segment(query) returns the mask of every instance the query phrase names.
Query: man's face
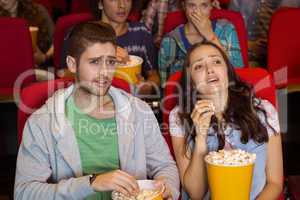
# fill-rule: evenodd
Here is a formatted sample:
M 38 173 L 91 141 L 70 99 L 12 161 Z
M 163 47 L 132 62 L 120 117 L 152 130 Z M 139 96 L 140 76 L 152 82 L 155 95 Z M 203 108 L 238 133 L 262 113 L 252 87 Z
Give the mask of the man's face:
M 101 4 L 102 2 L 102 5 L 104 13 L 110 21 L 112 21 L 116 23 L 125 23 L 130 12 L 132 5 L 132 0 L 103 0 L 98 2 Z
M 76 80 L 80 88 L 91 94 L 91 95 L 102 96 L 106 95 L 108 90 L 110 86 L 114 75 L 116 64 L 116 47 L 112 43 L 106 42 L 108 43 L 96 43 L 91 45 L 87 47 L 85 51 L 82 53 L 78 63 L 77 64 L 73 57 L 69 57 L 67 62 L 69 68 L 71 72 L 76 73 Z M 71 60 L 75 62 L 75 65 L 72 65 Z

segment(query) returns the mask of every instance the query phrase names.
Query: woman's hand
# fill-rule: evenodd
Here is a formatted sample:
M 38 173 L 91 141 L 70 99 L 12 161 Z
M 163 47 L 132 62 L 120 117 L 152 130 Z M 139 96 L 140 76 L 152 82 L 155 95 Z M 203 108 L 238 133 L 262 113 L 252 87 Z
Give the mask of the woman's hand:
M 192 112 L 191 117 L 195 126 L 196 130 L 196 135 L 197 133 L 195 140 L 196 144 L 195 149 L 197 152 L 204 155 L 207 151 L 207 147 L 206 140 L 211 120 L 211 118 L 215 113 L 215 109 L 212 101 L 208 100 L 199 100 L 195 105 L 195 106 Z
M 215 39 L 215 34 L 213 31 L 212 24 L 210 19 L 209 16 L 205 15 L 201 10 L 202 9 L 196 9 L 195 11 L 190 14 L 190 18 L 193 24 L 196 28 L 199 33 L 206 39 L 209 41 L 213 40 L 214 37 Z
M 211 120 L 211 118 L 215 113 L 215 109 L 212 101 L 208 100 L 199 100 L 195 105 L 195 106 L 192 112 L 191 117 L 195 126 L 196 126 L 196 131 L 197 135 L 207 135 Z

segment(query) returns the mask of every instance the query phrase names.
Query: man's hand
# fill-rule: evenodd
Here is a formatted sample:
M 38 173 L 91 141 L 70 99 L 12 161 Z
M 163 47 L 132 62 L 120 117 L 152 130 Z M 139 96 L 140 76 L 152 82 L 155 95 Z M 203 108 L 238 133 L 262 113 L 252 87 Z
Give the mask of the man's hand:
M 164 177 L 161 177 L 157 178 L 153 181 L 155 181 L 154 183 L 157 188 L 162 188 L 164 189 L 163 194 L 163 199 L 170 200 L 174 199 L 173 198 L 171 190 L 166 182 Z
M 119 170 L 115 170 L 107 173 L 97 175 L 96 179 L 93 181 L 91 187 L 92 187 L 94 191 L 98 192 L 109 191 L 116 191 L 121 193 L 127 196 L 134 195 L 135 195 L 139 192 L 139 188 L 136 179 L 132 176 L 123 171 Z
M 118 46 L 117 47 L 116 56 L 118 61 L 122 63 L 126 63 L 130 60 L 129 57 L 127 50 Z

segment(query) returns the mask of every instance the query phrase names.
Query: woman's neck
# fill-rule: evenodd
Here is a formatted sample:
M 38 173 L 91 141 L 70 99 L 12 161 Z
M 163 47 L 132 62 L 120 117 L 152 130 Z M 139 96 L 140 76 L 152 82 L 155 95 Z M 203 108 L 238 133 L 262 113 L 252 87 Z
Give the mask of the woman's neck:
M 107 23 L 111 25 L 115 31 L 117 36 L 120 36 L 126 33 L 128 29 L 128 24 L 127 22 L 121 23 L 117 23 L 111 20 L 104 14 L 102 14 L 101 21 Z
M 185 25 L 185 28 L 186 34 L 194 35 L 198 35 L 201 36 L 196 28 L 191 22 L 187 22 Z
M 197 30 L 193 24 L 189 22 L 186 25 L 185 23 L 184 29 L 185 35 L 188 40 L 190 44 L 193 44 L 203 41 L 204 38 L 202 36 Z
M 228 101 L 228 91 L 223 91 L 225 92 L 218 92 L 214 94 L 206 95 L 201 95 L 202 97 L 200 98 L 204 99 L 208 99 L 212 101 L 215 108 L 215 114 L 218 119 L 221 118 L 222 118 L 223 114 L 226 110 Z

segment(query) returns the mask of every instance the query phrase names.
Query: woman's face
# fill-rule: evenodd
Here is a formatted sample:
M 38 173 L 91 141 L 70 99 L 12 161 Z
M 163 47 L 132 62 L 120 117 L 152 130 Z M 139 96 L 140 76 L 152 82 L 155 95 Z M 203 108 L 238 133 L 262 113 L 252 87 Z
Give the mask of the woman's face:
M 0 7 L 1 7 L 5 10 L 11 10 L 15 5 L 17 1 L 18 0 L 0 0 Z
M 132 5 L 132 0 L 100 0 L 99 3 L 99 7 L 102 7 L 104 12 L 104 13 L 109 20 L 116 23 L 125 23 L 130 12 Z
M 190 15 L 194 12 L 201 12 L 203 16 L 204 15 L 208 17 L 209 17 L 212 9 L 212 5 L 211 0 L 185 0 L 183 4 L 183 8 L 184 8 L 186 16 L 189 18 Z
M 190 64 L 188 69 L 192 79 L 193 84 L 199 93 L 205 95 L 213 95 L 219 93 L 223 91 L 228 90 L 228 79 L 227 66 L 225 61 L 222 55 L 219 50 L 212 46 L 208 45 L 202 45 L 193 51 L 190 56 Z

